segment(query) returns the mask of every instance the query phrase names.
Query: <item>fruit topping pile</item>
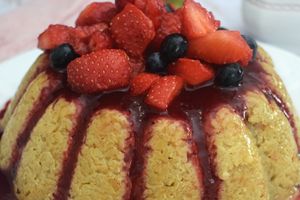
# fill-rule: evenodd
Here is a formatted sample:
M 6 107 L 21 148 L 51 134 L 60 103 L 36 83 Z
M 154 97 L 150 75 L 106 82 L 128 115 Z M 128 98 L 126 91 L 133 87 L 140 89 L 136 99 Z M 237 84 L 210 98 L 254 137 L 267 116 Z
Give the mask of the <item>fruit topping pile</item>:
M 167 109 L 175 98 L 181 93 L 185 85 L 196 87 L 210 83 L 215 85 L 215 87 L 226 88 L 238 87 L 242 84 L 244 69 L 255 57 L 257 49 L 256 41 L 248 36 L 243 36 L 237 31 L 231 31 L 221 27 L 219 22 L 214 16 L 198 3 L 191 0 L 185 0 L 183 6 L 178 9 L 162 0 L 116 0 L 115 4 L 108 2 L 96 2 L 89 5 L 81 12 L 74 27 L 62 25 L 51 25 L 38 37 L 38 47 L 49 53 L 51 68 L 59 73 L 65 73 L 70 87 L 76 92 L 86 94 L 97 94 L 105 91 L 129 88 L 131 96 L 142 96 L 146 104 L 155 108 L 163 110 Z

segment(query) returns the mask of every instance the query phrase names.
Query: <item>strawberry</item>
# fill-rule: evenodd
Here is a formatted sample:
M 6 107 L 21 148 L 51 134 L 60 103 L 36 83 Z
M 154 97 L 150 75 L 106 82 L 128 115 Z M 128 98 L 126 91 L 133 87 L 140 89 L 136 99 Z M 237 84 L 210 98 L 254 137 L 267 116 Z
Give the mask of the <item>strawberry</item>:
M 76 21 L 76 26 L 81 26 L 97 24 L 97 23 L 104 22 L 109 23 L 114 16 L 116 15 L 117 11 L 116 7 L 113 3 L 109 2 L 96 2 L 89 4 L 80 14 Z
M 215 20 L 212 14 L 209 12 L 199 4 L 195 2 L 192 0 L 185 0 L 182 12 L 183 33 L 188 39 L 192 39 L 204 36 L 215 31 L 216 31 L 220 24 L 220 22 Z
M 73 89 L 78 92 L 83 93 L 95 93 L 125 87 L 129 85 L 131 72 L 131 68 L 128 61 L 129 58 L 123 50 L 111 49 L 106 49 L 84 55 L 72 61 L 68 66 L 67 70 L 68 82 Z
M 184 83 L 183 79 L 181 77 L 174 75 L 176 76 L 168 76 L 162 77 L 156 81 L 155 82 L 148 93 L 145 102 L 149 105 L 154 107 L 158 109 L 164 110 L 168 108 L 170 104 L 174 99 L 175 97 L 179 95 L 183 87 Z
M 145 69 L 145 61 L 143 57 L 136 57 L 138 58 L 131 57 L 129 61 L 132 69 L 132 77 L 134 77 L 138 74 L 144 71 Z
M 188 55 L 193 58 L 200 59 L 204 60 L 210 63 L 217 64 L 226 64 L 239 62 L 241 64 L 245 66 L 248 64 L 252 57 L 252 51 L 240 34 L 239 32 L 235 31 L 231 31 L 221 30 L 223 31 L 218 31 L 210 34 L 204 37 L 200 38 L 190 41 L 189 46 Z
M 154 25 L 155 29 L 157 29 L 160 25 L 161 21 L 161 17 L 164 13 L 168 13 L 167 12 L 165 8 L 165 2 L 162 0 L 146 0 L 146 4 L 144 9 L 144 13 L 151 19 Z
M 155 81 L 157 81 L 160 77 L 159 75 L 147 73 L 141 73 L 134 77 L 132 81 L 131 80 L 130 89 L 131 95 L 136 96 L 144 94 L 148 91 Z
M 123 11 L 116 15 L 113 19 L 111 25 L 111 30 L 113 37 L 120 48 L 123 48 L 129 55 L 134 56 L 138 56 L 142 55 L 144 51 L 155 35 L 154 27 L 152 21 L 140 10 L 135 6 L 131 4 L 127 4 L 123 10 Z
M 133 4 L 138 8 L 143 11 L 145 10 L 146 4 L 147 3 L 146 0 L 134 0 Z
M 40 35 L 38 39 L 38 46 L 40 49 L 47 50 L 53 49 L 60 45 L 64 43 L 67 43 L 73 46 L 74 50 L 79 54 L 81 55 L 85 54 L 89 52 L 89 49 L 88 44 L 91 36 L 96 32 L 103 32 L 108 30 L 108 28 L 107 24 L 103 23 L 99 23 L 91 26 L 82 26 L 74 28 L 62 25 L 51 25 L 41 34 Z
M 61 25 L 50 25 L 44 32 L 39 35 L 38 40 L 38 47 L 43 50 L 47 50 L 55 48 L 60 45 L 64 43 L 69 43 L 70 39 L 71 41 L 71 36 L 70 31 L 72 28 L 67 26 Z
M 158 49 L 160 46 L 165 37 L 171 34 L 176 33 L 180 33 L 181 31 L 181 23 L 180 19 L 176 14 L 172 13 L 164 13 L 166 14 L 162 15 L 161 23 L 156 33 L 156 35 L 152 43 L 155 49 Z
M 119 11 L 123 10 L 125 6 L 129 3 L 130 3 L 134 4 L 134 0 L 115 0 L 115 2 L 116 6 Z
M 207 65 L 203 64 L 199 61 L 185 58 L 180 58 L 174 65 L 169 68 L 170 72 L 183 78 L 188 84 L 193 85 L 198 85 L 210 80 L 214 78 L 214 72 L 212 68 Z
M 112 48 L 113 44 L 112 45 L 112 40 L 109 34 L 105 32 L 95 32 L 91 37 L 89 41 L 89 52 L 96 51 L 103 49 L 108 49 Z
M 78 38 L 82 40 L 85 40 L 92 36 L 95 32 L 101 32 L 108 31 L 109 28 L 107 24 L 105 23 L 98 23 L 100 24 L 96 24 L 89 26 L 80 26 L 72 29 L 72 36 L 76 38 Z

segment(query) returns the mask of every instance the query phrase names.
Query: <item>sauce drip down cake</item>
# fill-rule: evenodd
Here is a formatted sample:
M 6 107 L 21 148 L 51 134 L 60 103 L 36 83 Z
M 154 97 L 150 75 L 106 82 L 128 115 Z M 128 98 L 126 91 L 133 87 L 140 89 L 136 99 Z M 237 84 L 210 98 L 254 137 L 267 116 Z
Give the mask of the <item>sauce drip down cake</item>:
M 186 0 L 181 8 L 175 9 L 172 5 L 160 0 L 117 0 L 115 4 L 107 2 L 96 2 L 89 5 L 81 12 L 74 27 L 56 24 L 48 27 L 38 38 L 38 47 L 45 51 L 37 59 L 22 81 L 16 94 L 0 113 L 0 199 L 34 200 L 38 199 L 71 200 L 95 199 L 154 200 L 170 199 L 207 200 L 280 200 L 297 199 L 300 181 L 299 138 L 299 121 L 282 81 L 275 71 L 270 57 L 251 37 L 223 28 L 210 12 L 192 0 Z

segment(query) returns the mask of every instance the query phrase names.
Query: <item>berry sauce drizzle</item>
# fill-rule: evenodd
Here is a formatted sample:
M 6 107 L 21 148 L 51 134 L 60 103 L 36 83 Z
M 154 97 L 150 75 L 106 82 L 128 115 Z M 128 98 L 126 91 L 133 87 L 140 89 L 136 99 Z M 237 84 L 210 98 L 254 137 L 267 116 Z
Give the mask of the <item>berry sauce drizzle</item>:
M 168 117 L 185 121 L 190 125 L 197 148 L 193 149 L 198 156 L 199 162 L 203 172 L 204 200 L 213 200 L 218 199 L 218 192 L 221 181 L 216 175 L 215 170 L 215 164 L 211 158 L 214 152 L 209 152 L 207 148 L 207 138 L 206 131 L 202 124 L 206 117 L 207 113 L 213 113 L 215 108 L 224 104 L 231 106 L 236 113 L 240 115 L 242 119 L 246 120 L 247 116 L 247 108 L 243 97 L 246 91 L 257 90 L 263 91 L 266 96 L 272 98 L 284 112 L 292 127 L 294 132 L 294 137 L 300 150 L 294 118 L 286 105 L 268 83 L 264 69 L 258 61 L 255 61 L 245 68 L 245 74 L 242 86 L 238 88 L 229 90 L 217 88 L 211 82 L 200 88 L 188 88 L 179 95 L 170 106 L 168 110 L 163 112 L 150 108 L 144 104 L 142 97 L 131 97 L 127 89 L 105 93 L 95 96 L 78 95 L 78 99 L 84 103 L 83 118 L 87 118 L 96 110 L 103 108 L 114 108 L 128 113 L 132 123 L 135 145 L 129 152 L 125 160 L 132 160 L 130 171 L 130 177 L 132 184 L 132 188 L 123 199 L 143 200 L 143 193 L 145 189 L 143 169 L 145 164 L 145 157 L 149 150 L 145 146 L 145 128 L 154 120 L 159 117 Z M 83 142 L 87 121 L 85 120 L 80 120 L 75 131 L 74 144 L 69 150 L 69 152 L 74 152 L 69 154 L 63 164 L 63 171 L 58 182 L 59 188 L 54 195 L 56 199 L 67 199 L 68 190 L 69 190 L 78 155 Z M 13 181 L 11 176 L 6 180 L 2 172 L 0 175 L 0 197 L 12 194 L 10 184 Z M 63 96 L 73 94 L 66 84 L 64 83 Z M 32 126 L 36 123 L 39 117 L 33 117 Z M 21 146 L 25 146 L 27 141 L 24 140 Z M 45 110 L 46 106 L 40 109 Z

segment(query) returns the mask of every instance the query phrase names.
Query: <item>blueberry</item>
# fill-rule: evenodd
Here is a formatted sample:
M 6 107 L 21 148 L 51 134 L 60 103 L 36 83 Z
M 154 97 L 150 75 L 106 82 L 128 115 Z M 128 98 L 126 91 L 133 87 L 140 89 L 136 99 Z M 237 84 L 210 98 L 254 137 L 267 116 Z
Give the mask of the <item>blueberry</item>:
M 66 69 L 68 64 L 73 60 L 79 56 L 74 50 L 72 46 L 68 44 L 63 44 L 52 50 L 52 51 L 50 54 L 50 58 L 51 66 L 55 71 L 60 72 L 64 72 Z
M 184 56 L 187 50 L 188 46 L 188 42 L 186 38 L 182 35 L 177 33 L 169 35 L 163 40 L 160 50 L 161 54 L 162 55 L 164 60 L 168 63 L 170 63 L 177 60 L 179 58 Z
M 222 67 L 217 71 L 215 79 L 215 85 L 219 86 L 220 87 L 228 88 L 237 87 L 241 85 L 243 78 L 244 74 L 244 70 L 243 69 L 239 64 L 235 63 L 236 64 L 230 64 Z
M 165 8 L 168 13 L 170 13 L 174 12 L 174 10 L 172 6 L 168 3 L 166 5 L 165 3 Z
M 253 51 L 253 55 L 252 59 L 255 59 L 256 58 L 257 50 L 258 46 L 256 41 L 251 37 L 246 35 L 242 35 L 242 36 L 249 46 Z
M 167 64 L 163 61 L 159 52 L 155 52 L 151 54 L 150 54 L 147 59 L 146 64 L 146 70 L 149 72 L 161 74 L 165 74 L 167 70 Z

